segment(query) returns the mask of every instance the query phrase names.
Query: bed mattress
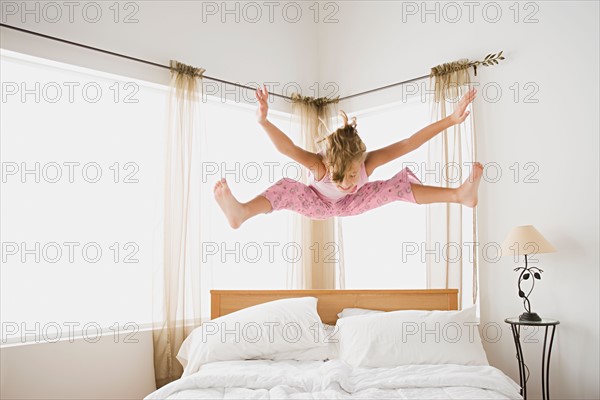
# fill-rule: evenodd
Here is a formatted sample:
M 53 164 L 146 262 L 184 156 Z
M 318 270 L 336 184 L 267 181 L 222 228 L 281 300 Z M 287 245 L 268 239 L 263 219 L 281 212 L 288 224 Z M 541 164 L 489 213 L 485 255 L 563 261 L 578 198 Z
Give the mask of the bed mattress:
M 153 399 L 521 399 L 518 385 L 497 368 L 490 366 L 470 366 L 450 364 L 434 365 L 407 365 L 388 368 L 354 368 L 336 359 L 327 361 L 261 360 L 226 361 L 214 362 L 203 365 L 197 372 L 166 385 L 144 398 L 148 400 Z

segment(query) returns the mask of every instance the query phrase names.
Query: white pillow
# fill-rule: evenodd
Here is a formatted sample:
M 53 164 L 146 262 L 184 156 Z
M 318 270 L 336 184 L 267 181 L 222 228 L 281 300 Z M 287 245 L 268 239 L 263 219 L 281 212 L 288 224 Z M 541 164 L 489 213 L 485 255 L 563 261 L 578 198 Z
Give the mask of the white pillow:
M 429 311 L 407 310 L 393 311 L 345 318 L 337 320 L 339 343 L 339 359 L 354 367 L 391 367 L 412 364 L 450 364 L 473 365 L 489 365 L 479 334 L 474 306 L 458 311 Z
M 277 353 L 270 358 L 277 361 L 280 360 L 317 361 L 331 360 L 337 357 L 337 342 L 338 340 L 336 335 L 334 335 L 336 327 L 325 323 L 323 326 L 325 332 L 325 336 L 319 339 L 321 343 L 325 343 L 325 346 L 319 346 L 304 350 L 295 350 L 288 352 Z
M 381 313 L 385 311 L 367 309 L 357 308 L 346 308 L 341 311 L 341 312 L 337 314 L 338 318 L 345 318 L 359 315 L 363 315 Z
M 304 351 L 318 347 L 327 347 L 326 343 L 318 339 L 324 337 L 323 325 L 317 312 L 317 297 L 302 297 L 277 300 L 249 307 L 206 322 L 192 331 L 184 341 L 176 357 L 184 368 L 183 377 L 199 371 L 200 366 L 209 362 L 252 359 L 271 359 L 275 354 L 296 351 Z

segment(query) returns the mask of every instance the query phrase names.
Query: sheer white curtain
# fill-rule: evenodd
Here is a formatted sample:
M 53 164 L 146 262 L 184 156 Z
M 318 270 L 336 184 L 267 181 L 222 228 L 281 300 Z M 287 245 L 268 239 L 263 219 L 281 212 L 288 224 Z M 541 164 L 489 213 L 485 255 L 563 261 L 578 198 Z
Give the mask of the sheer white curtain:
M 477 261 L 477 207 L 471 208 L 451 203 L 427 204 L 427 249 L 432 252 L 427 255 L 427 288 L 459 288 L 459 309 L 477 303 L 478 294 Z M 435 177 L 434 181 L 428 180 L 424 184 L 453 188 L 458 187 L 469 175 L 477 156 L 476 149 L 476 135 L 474 121 L 473 103 L 471 103 L 471 112 L 469 117 L 462 123 L 442 132 L 428 142 L 428 153 L 427 170 L 436 172 L 426 177 Z M 434 96 L 430 97 L 432 109 L 431 120 L 435 122 L 452 114 L 460 99 L 471 87 L 470 65 L 468 60 L 461 60 L 432 68 L 429 84 L 433 86 Z
M 295 240 L 302 252 L 299 261 L 291 265 L 288 271 L 287 289 L 345 289 L 343 255 L 343 244 L 341 238 L 340 222 L 338 217 L 334 217 L 324 220 L 314 220 L 295 213 L 293 231 Z M 293 119 L 297 122 L 300 132 L 300 146 L 306 150 L 317 153 L 321 149 L 317 141 L 328 134 L 332 127 L 325 127 L 319 122 L 319 118 L 330 125 L 337 112 L 336 106 L 337 99 L 303 97 L 294 92 L 292 96 L 293 105 L 292 109 Z M 300 181 L 307 184 L 307 171 L 303 167 Z
M 168 126 L 165 143 L 164 242 L 164 264 L 161 271 L 157 271 L 153 284 L 153 307 L 160 312 L 153 324 L 154 361 L 156 386 L 160 387 L 180 377 L 184 368 L 175 357 L 182 343 L 187 336 L 200 322 L 201 313 L 200 294 L 200 270 L 201 252 L 199 232 L 200 228 L 200 218 L 199 183 L 201 178 L 198 139 L 203 69 L 193 67 L 171 60 L 171 73 L 168 110 Z

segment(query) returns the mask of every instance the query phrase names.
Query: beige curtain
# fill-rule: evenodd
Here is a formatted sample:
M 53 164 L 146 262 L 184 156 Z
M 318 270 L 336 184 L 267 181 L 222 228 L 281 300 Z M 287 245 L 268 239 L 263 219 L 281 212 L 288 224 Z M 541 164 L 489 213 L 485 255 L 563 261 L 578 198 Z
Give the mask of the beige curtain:
M 312 220 L 294 212 L 293 236 L 295 242 L 301 250 L 301 255 L 298 262 L 291 263 L 287 276 L 287 289 L 345 289 L 343 255 L 343 244 L 341 238 L 341 222 L 339 218 L 335 217 L 324 220 Z M 292 120 L 298 123 L 301 140 L 299 144 L 303 149 L 316 153 L 324 148 L 316 142 L 327 135 L 335 123 L 333 119 L 337 114 L 336 104 L 338 99 L 331 99 L 306 97 L 293 93 L 292 98 Z M 301 182 L 307 183 L 308 175 L 306 170 L 302 169 Z M 326 129 L 319 121 L 319 118 L 329 125 Z
M 459 288 L 459 309 L 476 303 L 478 298 L 477 257 L 477 222 L 476 207 L 472 209 L 458 204 L 441 203 L 427 205 L 427 231 L 426 250 L 431 251 L 426 258 L 428 288 Z M 432 173 L 427 175 L 425 184 L 453 188 L 458 187 L 469 175 L 473 162 L 477 161 L 475 125 L 474 124 L 475 114 L 472 108 L 471 113 L 465 121 L 442 132 L 428 142 L 428 153 L 427 170 L 436 172 L 434 181 Z M 431 121 L 435 122 L 452 114 L 460 99 L 471 87 L 471 76 L 468 68 L 473 64 L 464 59 L 432 68 L 429 80 L 432 106 Z
M 200 167 L 198 145 L 199 115 L 201 101 L 202 79 L 204 69 L 193 67 L 171 60 L 171 73 L 168 103 L 168 124 L 165 143 L 164 218 L 164 250 L 162 270 L 155 274 L 153 281 L 153 335 L 155 378 L 158 388 L 180 377 L 184 369 L 175 357 L 183 341 L 194 327 L 200 323 L 200 266 L 199 209 L 200 199 L 199 195 Z

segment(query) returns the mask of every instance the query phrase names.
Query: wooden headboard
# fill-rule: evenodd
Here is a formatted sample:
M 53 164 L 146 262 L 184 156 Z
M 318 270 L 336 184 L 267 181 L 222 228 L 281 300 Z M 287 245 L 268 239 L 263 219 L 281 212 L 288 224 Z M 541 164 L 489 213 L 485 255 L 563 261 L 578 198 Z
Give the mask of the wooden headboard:
M 235 311 L 255 305 L 283 298 L 302 297 L 310 296 L 318 298 L 317 309 L 323 323 L 334 325 L 338 318 L 337 314 L 345 308 L 365 308 L 385 311 L 404 310 L 458 310 L 458 289 L 430 289 L 426 290 L 211 290 L 211 320 Z

